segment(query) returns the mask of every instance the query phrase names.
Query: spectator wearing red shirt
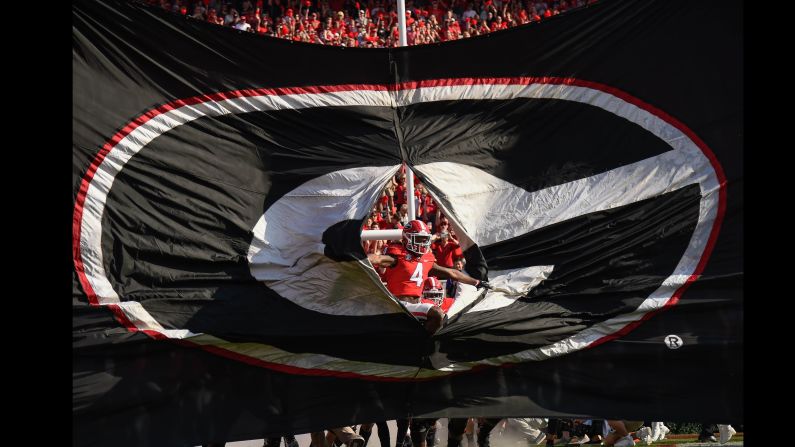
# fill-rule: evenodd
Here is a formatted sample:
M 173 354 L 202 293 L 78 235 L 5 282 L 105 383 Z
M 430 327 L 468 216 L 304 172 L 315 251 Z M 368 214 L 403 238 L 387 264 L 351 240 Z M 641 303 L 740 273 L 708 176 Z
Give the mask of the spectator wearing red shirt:
M 370 28 L 367 34 L 364 38 L 364 41 L 369 43 L 375 46 L 379 43 L 379 38 L 377 34 L 377 29 L 375 28 Z
M 382 193 L 377 204 L 378 209 L 382 216 L 382 217 L 386 217 L 392 214 L 396 211 L 394 208 L 394 202 L 389 188 L 386 188 Z
M 406 180 L 405 176 L 399 176 L 397 179 L 397 185 L 395 188 L 395 193 L 394 202 L 395 206 L 399 208 L 401 205 L 406 204 L 407 200 L 407 189 L 405 184 Z
M 423 212 L 422 214 L 424 219 L 434 224 L 435 225 L 439 216 L 439 209 L 435 201 L 431 195 L 426 193 L 422 200 Z
M 447 10 L 441 6 L 439 4 L 438 0 L 433 0 L 428 10 L 428 14 L 435 16 L 438 21 L 442 20 Z
M 523 9 L 519 12 L 518 19 L 518 23 L 520 24 L 524 24 L 529 23 L 530 20 L 525 9 Z
M 334 16 L 335 18 L 335 25 L 339 30 L 343 30 L 345 27 L 346 19 L 345 12 L 343 11 L 337 11 L 336 15 Z
M 314 12 L 310 14 L 310 16 L 309 25 L 310 29 L 317 31 L 320 29 L 321 23 L 316 12 Z
M 444 17 L 444 21 L 446 28 L 456 31 L 460 34 L 460 25 L 455 15 L 452 10 L 448 10 Z
M 419 218 L 427 223 L 429 220 L 434 221 L 436 217 L 429 216 L 429 213 L 435 212 L 435 209 L 430 210 L 426 209 L 426 205 L 427 199 L 429 195 L 424 185 L 420 184 L 414 190 L 416 210 L 415 215 Z
M 413 25 L 415 21 L 415 20 L 412 16 L 412 11 L 406 11 L 406 22 L 405 20 L 406 26 L 407 28 Z
M 439 240 L 433 243 L 432 247 L 432 251 L 436 259 L 437 264 L 449 268 L 453 268 L 454 262 L 457 258 L 463 257 L 463 253 L 458 243 L 451 238 L 449 232 L 444 231 L 439 234 Z
M 288 8 L 285 12 L 284 16 L 282 18 L 285 23 L 292 26 L 296 19 L 294 12 L 292 8 Z
M 492 23 L 490 29 L 492 32 L 501 30 L 506 29 L 507 29 L 507 23 L 503 22 L 502 16 L 498 15 L 494 21 Z
M 414 25 L 408 25 L 407 23 L 406 30 L 406 39 L 407 45 L 415 45 L 416 43 L 416 35 L 414 27 Z

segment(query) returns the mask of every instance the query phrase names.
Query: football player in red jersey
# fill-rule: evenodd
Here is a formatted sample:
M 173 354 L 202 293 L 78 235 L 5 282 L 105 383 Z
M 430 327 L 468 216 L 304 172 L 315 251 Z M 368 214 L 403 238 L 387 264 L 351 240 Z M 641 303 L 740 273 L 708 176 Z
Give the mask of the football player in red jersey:
M 422 302 L 432 304 L 441 308 L 442 311 L 446 314 L 456 299 L 445 297 L 445 289 L 442 283 L 435 276 L 429 276 L 425 281 L 423 289 Z
M 403 229 L 402 245 L 394 244 L 389 246 L 385 255 L 369 254 L 368 258 L 374 267 L 386 267 L 386 272 L 383 276 L 389 291 L 400 300 L 414 303 L 418 303 L 422 295 L 423 285 L 429 274 L 445 279 L 449 278 L 479 288 L 491 288 L 487 282 L 474 279 L 459 271 L 437 265 L 430 249 L 432 235 L 424 222 L 417 220 L 411 220 Z

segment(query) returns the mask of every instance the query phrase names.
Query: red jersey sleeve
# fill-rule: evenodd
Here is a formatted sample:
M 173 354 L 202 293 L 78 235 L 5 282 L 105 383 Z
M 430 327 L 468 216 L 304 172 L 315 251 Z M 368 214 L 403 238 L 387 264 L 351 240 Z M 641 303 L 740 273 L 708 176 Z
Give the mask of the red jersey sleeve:
M 395 257 L 399 257 L 403 255 L 403 251 L 402 247 L 398 245 L 393 244 L 388 246 L 385 254 L 391 256 Z

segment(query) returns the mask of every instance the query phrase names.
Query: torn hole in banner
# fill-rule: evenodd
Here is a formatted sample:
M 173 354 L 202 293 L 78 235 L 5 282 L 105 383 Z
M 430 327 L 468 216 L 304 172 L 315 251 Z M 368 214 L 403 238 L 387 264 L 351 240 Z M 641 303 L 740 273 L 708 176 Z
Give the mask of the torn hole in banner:
M 361 225 L 389 179 L 397 171 L 398 166 L 353 168 L 333 172 L 309 181 L 283 196 L 267 210 L 254 227 L 252 243 L 247 254 L 252 275 L 285 298 L 307 309 L 334 315 L 362 316 L 401 312 L 400 306 L 386 294 L 386 290 L 374 276 L 374 272 L 363 274 L 362 265 L 367 262 L 359 238 Z

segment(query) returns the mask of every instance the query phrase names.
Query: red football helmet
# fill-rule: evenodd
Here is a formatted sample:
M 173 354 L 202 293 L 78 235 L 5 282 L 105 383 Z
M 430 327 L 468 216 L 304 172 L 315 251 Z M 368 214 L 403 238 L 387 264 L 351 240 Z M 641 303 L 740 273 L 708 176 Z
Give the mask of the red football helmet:
M 429 276 L 425 281 L 423 287 L 423 298 L 433 301 L 437 306 L 441 306 L 444 300 L 445 295 L 445 291 L 443 285 L 437 278 L 433 276 Z
M 431 234 L 426 224 L 419 220 L 412 220 L 407 223 L 403 230 L 403 242 L 407 250 L 418 255 L 422 255 L 430 251 L 431 241 Z

